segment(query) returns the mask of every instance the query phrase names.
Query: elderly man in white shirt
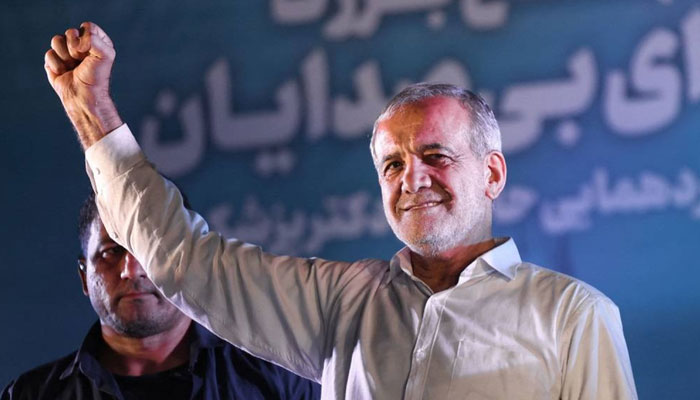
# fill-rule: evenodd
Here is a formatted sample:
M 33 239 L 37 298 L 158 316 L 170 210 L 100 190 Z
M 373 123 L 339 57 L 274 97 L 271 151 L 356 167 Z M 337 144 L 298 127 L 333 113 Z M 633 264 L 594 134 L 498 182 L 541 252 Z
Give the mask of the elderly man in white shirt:
M 158 288 L 184 313 L 235 345 L 321 383 L 323 399 L 631 399 L 637 396 L 618 309 L 612 301 L 594 288 L 568 276 L 522 261 L 513 239 L 491 237 L 492 204 L 506 183 L 506 162 L 500 150 L 500 133 L 492 112 L 479 96 L 451 85 L 420 84 L 411 86 L 393 98 L 374 126 L 371 149 L 380 184 L 385 214 L 394 233 L 407 245 L 390 260 L 363 260 L 351 263 L 270 255 L 260 248 L 210 231 L 201 216 L 184 209 L 178 189 L 159 175 L 147 161 L 127 126 L 123 124 L 109 95 L 109 78 L 115 54 L 111 40 L 96 24 L 84 22 L 81 33 L 74 28 L 54 37 L 44 60 L 48 78 L 62 102 L 82 144 L 102 219 L 111 237 L 135 255 Z

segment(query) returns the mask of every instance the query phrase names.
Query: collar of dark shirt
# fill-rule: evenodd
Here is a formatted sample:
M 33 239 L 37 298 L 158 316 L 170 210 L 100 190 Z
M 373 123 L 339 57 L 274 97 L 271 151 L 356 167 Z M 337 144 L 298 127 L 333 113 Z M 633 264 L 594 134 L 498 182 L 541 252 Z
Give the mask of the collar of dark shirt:
M 496 238 L 497 246 L 481 255 L 463 270 L 461 276 L 465 276 L 473 272 L 468 269 L 480 265 L 479 261 L 481 260 L 485 266 L 505 276 L 508 280 L 512 280 L 516 274 L 517 267 L 522 261 L 517 248 L 513 239 L 508 236 L 503 238 Z M 389 265 L 390 271 L 390 280 L 396 278 L 399 274 L 403 273 L 413 278 L 412 268 L 410 258 L 410 248 L 404 247 L 392 257 Z
M 82 342 L 73 360 L 61 374 L 59 379 L 64 379 L 73 374 L 76 368 L 85 375 L 96 383 L 100 387 L 110 384 L 113 380 L 111 374 L 98 363 L 97 356 L 100 346 L 104 345 L 101 333 L 101 327 L 98 320 L 91 327 Z M 190 346 L 190 352 L 189 371 L 195 371 L 194 367 L 199 357 L 201 350 L 206 349 L 224 346 L 225 342 L 221 339 L 210 332 L 200 325 L 193 321 L 188 332 L 191 341 Z

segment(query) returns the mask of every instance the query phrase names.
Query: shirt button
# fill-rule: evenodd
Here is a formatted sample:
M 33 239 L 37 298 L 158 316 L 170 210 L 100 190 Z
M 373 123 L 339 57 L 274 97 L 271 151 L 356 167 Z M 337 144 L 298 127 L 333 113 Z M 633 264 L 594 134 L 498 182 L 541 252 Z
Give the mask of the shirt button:
M 417 361 L 422 361 L 424 360 L 426 355 L 424 350 L 419 350 L 416 352 L 416 356 L 415 356 Z

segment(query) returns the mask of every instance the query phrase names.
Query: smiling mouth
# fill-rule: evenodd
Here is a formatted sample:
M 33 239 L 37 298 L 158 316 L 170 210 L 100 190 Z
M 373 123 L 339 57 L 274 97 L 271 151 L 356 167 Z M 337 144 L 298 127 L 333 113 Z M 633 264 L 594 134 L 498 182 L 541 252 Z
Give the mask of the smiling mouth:
M 424 202 L 422 203 L 409 205 L 404 207 L 399 207 L 403 211 L 411 211 L 429 208 L 437 206 L 443 203 L 441 202 L 443 201 L 430 201 L 428 202 Z

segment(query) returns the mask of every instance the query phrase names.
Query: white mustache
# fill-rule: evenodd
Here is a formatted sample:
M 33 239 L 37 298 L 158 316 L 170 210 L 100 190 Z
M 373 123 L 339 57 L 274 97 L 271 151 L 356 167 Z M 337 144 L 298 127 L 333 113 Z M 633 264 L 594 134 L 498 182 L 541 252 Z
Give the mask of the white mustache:
M 419 195 L 411 196 L 406 198 L 402 197 L 397 204 L 397 208 L 402 210 L 406 210 L 431 203 L 441 203 L 448 200 L 447 196 L 440 196 L 436 194 L 432 194 L 430 195 Z

